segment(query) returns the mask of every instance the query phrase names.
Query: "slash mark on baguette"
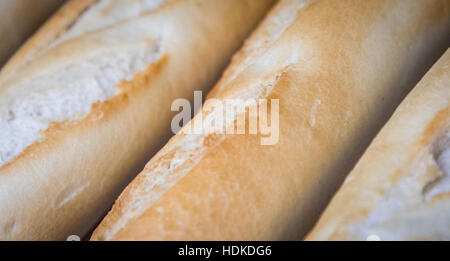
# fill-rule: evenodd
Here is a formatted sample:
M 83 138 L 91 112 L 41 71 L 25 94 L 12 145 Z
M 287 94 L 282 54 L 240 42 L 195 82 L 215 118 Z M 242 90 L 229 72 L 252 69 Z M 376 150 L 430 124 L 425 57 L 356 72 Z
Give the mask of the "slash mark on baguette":
M 24 160 L 27 158 L 38 158 L 40 154 L 45 152 L 49 148 L 60 142 L 67 137 L 71 133 L 75 133 L 86 127 L 92 128 L 96 124 L 100 124 L 107 121 L 109 117 L 113 116 L 115 111 L 124 109 L 133 97 L 138 97 L 141 90 L 148 88 L 153 77 L 158 74 L 168 61 L 168 55 L 166 54 L 161 56 L 158 60 L 148 65 L 146 70 L 135 74 L 131 81 L 124 80 L 116 86 L 120 93 L 110 99 L 103 102 L 97 102 L 91 105 L 91 110 L 87 116 L 81 120 L 67 120 L 59 122 L 51 122 L 48 127 L 43 133 L 42 138 L 24 149 L 22 153 L 15 157 L 7 163 L 0 167 L 0 173 L 13 165 L 17 161 Z
M 198 115 L 192 120 L 175 136 L 166 145 L 158 154 L 151 159 L 144 169 L 126 189 L 122 193 L 117 200 L 113 208 L 97 229 L 92 240 L 110 240 L 125 227 L 129 221 L 139 217 L 159 199 L 193 169 L 197 166 L 200 161 L 212 150 L 226 140 L 227 135 L 207 132 L 203 134 L 186 134 L 186 129 L 191 128 L 195 121 L 201 121 L 205 118 L 199 118 Z M 220 99 L 239 99 L 245 97 L 251 92 L 256 99 L 268 99 L 277 85 L 284 77 L 288 78 L 288 72 L 292 69 L 290 64 L 284 66 L 280 69 L 264 77 L 264 81 L 260 82 L 252 88 L 246 87 L 247 92 L 238 91 L 234 91 L 236 86 L 243 87 L 239 82 L 229 82 L 228 93 L 221 93 L 219 97 L 213 97 Z M 236 114 L 233 123 L 240 114 L 248 115 L 248 107 L 246 107 L 246 111 Z M 249 115 L 250 118 L 256 115 Z M 246 121 L 250 120 L 246 116 Z M 123 205 L 122 202 L 128 202 Z

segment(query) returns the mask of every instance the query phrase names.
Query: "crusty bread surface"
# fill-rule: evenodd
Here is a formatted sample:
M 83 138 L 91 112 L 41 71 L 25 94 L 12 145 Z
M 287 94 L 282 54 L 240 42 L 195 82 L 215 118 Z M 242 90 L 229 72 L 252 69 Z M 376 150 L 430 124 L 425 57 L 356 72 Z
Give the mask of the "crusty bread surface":
M 191 98 L 194 90 L 208 90 L 219 77 L 232 55 L 273 4 L 272 0 L 71 0 L 27 42 L 3 69 L 0 75 L 0 191 L 0 240 L 64 240 L 70 235 L 84 236 L 109 208 L 120 192 L 170 136 L 171 104 L 175 98 Z
M 270 109 L 279 100 L 279 141 L 273 145 L 260 145 L 266 134 L 225 134 L 209 129 L 208 116 L 215 111 L 206 108 L 149 161 L 145 168 L 123 192 L 109 213 L 93 233 L 92 240 L 281 240 L 302 239 L 311 228 L 330 199 L 370 142 L 405 96 L 450 44 L 450 2 L 445 0 L 421 0 L 417 1 L 387 0 L 360 1 L 356 0 L 281 0 L 235 57 L 223 77 L 209 95 L 210 99 L 242 101 L 249 99 L 267 99 Z M 231 119 L 232 124 L 241 117 L 246 117 L 246 127 L 251 119 L 260 117 L 250 104 L 245 110 L 237 113 Z M 193 134 L 187 131 L 198 122 L 206 124 L 203 134 Z
M 450 48 L 406 98 L 374 140 L 335 196 L 315 227 L 306 239 L 311 240 L 450 240 Z

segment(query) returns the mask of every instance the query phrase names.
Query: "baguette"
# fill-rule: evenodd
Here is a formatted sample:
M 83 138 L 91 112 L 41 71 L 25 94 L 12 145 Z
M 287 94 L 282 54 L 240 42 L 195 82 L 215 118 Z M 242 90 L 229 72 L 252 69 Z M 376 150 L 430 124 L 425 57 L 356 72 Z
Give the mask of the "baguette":
M 371 140 L 386 121 L 405 95 L 446 49 L 450 41 L 450 2 L 445 0 L 422 0 L 418 1 L 386 0 L 359 1 L 353 0 L 286 0 L 280 2 L 238 54 L 208 98 L 217 102 L 233 101 L 245 108 L 225 117 L 226 128 L 234 129 L 238 119 L 245 118 L 245 134 L 236 135 L 220 131 L 209 116 L 216 114 L 215 109 L 205 104 L 201 112 L 149 161 L 145 168 L 123 192 L 111 210 L 92 235 L 91 240 L 283 240 L 302 239 L 311 228 L 331 197 Z M 278 142 L 262 144 L 268 133 L 260 129 L 257 135 L 250 134 L 250 124 L 257 117 L 261 123 L 263 118 L 247 99 L 259 101 L 258 107 L 266 102 L 272 113 L 276 111 L 278 101 L 279 131 Z M 203 133 L 189 132 L 197 124 L 203 125 Z M 276 114 L 267 115 L 266 120 L 272 122 Z
M 315 227 L 309 235 L 307 240 L 450 240 L 450 48 L 446 53 L 433 67 L 400 105 L 391 118 L 374 140 L 335 196 Z
M 73 0 L 63 7 L 11 60 L 0 75 L 0 240 L 64 240 L 70 235 L 85 236 L 106 212 L 120 192 L 170 136 L 171 100 L 180 97 L 190 97 L 192 90 L 206 90 L 211 87 L 235 51 L 272 5 L 274 0 Z
M 4 0 L 0 2 L 0 34 L 2 37 L 2 41 L 0 41 L 0 68 L 23 42 L 65 1 L 63 0 L 42 0 L 38 1 L 22 0 Z

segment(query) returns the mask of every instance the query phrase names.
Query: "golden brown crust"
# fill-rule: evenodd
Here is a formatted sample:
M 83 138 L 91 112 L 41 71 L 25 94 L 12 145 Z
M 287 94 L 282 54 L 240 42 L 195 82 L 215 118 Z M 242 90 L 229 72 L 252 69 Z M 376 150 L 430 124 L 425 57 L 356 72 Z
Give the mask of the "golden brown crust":
M 136 74 L 131 81 L 123 81 L 117 88 L 120 94 L 109 100 L 92 105 L 90 114 L 82 120 L 54 123 L 45 131 L 43 139 L 33 144 L 14 160 L 0 169 L 0 238 L 6 240 L 63 240 L 71 234 L 83 236 L 106 210 L 131 178 L 142 169 L 145 162 L 170 137 L 170 121 L 173 114 L 170 110 L 170 105 L 173 100 L 180 97 L 191 98 L 193 90 L 207 90 L 218 76 L 232 54 L 272 4 L 273 0 L 179 0 L 162 5 L 152 13 L 148 12 L 104 29 L 115 34 L 127 33 L 130 29 L 121 32 L 127 25 L 134 26 L 133 22 L 146 23 L 146 41 L 158 41 L 160 57 L 144 71 Z M 39 53 L 40 48 L 48 48 L 57 36 L 94 1 L 71 1 L 17 54 L 10 67 L 2 72 L 1 80 L 9 82 L 9 88 L 14 88 L 11 82 L 20 82 L 23 77 L 32 77 L 38 73 L 65 63 L 69 59 L 76 63 L 85 52 L 95 52 L 102 49 L 102 41 L 97 41 L 103 30 L 81 34 L 52 47 L 47 51 Z M 124 37 L 121 41 L 125 49 L 128 39 Z M 33 61 L 27 64 L 27 57 L 32 57 Z M 35 55 L 41 55 L 39 60 Z M 227 25 L 222 24 L 226 19 Z
M 344 0 L 337 1 L 320 0 L 312 2 L 302 9 L 281 36 L 260 56 L 232 77 L 226 74 L 220 91 L 215 90 L 209 97 L 221 99 L 241 97 L 280 99 L 280 140 L 274 146 L 260 146 L 260 135 L 217 135 L 213 142 L 206 142 L 209 136 L 200 137 L 178 134 L 150 161 L 142 173 L 133 181 L 119 198 L 113 208 L 93 234 L 92 240 L 261 240 L 300 239 L 308 232 L 331 197 L 371 140 L 418 78 L 449 44 L 447 31 L 450 24 L 450 7 L 448 1 L 441 0 L 412 2 L 397 0 L 382 0 L 366 1 Z M 183 164 L 177 165 L 181 158 L 185 160 Z
M 441 141 L 450 132 L 450 99 L 448 89 L 450 82 L 450 50 L 448 50 L 400 105 L 394 114 L 369 147 L 344 184 L 336 194 L 316 225 L 307 238 L 309 240 L 364 240 L 374 235 L 383 240 L 445 240 L 450 235 L 449 224 L 450 211 L 449 207 L 450 193 L 444 189 L 433 194 L 433 190 L 447 179 L 448 173 L 439 166 L 438 159 L 444 148 L 436 149 Z M 397 202 L 392 207 L 388 202 Z M 407 189 L 402 191 L 401 187 L 406 185 Z
M 48 128 L 44 132 L 42 138 L 26 148 L 22 153 L 11 161 L 0 167 L 0 174 L 9 172 L 11 173 L 15 172 L 7 168 L 19 164 L 23 164 L 19 161 L 24 160 L 31 155 L 35 157 L 45 158 L 45 154 L 53 145 L 51 144 L 57 144 L 70 135 L 71 132 L 79 128 L 86 129 L 93 128 L 95 124 L 102 124 L 114 115 L 125 108 L 130 101 L 129 96 L 138 97 L 141 93 L 143 88 L 147 88 L 150 84 L 151 78 L 161 72 L 161 67 L 167 63 L 167 55 L 156 62 L 149 65 L 145 71 L 136 74 L 131 81 L 122 81 L 117 87 L 122 92 L 111 99 L 93 104 L 89 113 L 84 119 L 76 121 L 68 120 L 60 122 L 52 122 Z
M 219 81 L 207 96 L 209 97 L 218 96 L 221 91 L 226 87 L 228 83 L 236 77 L 257 59 L 267 51 L 270 47 L 292 23 L 292 21 L 296 18 L 299 11 L 309 5 L 314 0 L 287 0 L 283 1 L 279 1 L 271 10 L 259 26 L 253 31 L 251 35 L 246 41 L 243 46 L 233 57 L 228 67 L 227 67 Z
M 90 229 L 89 225 L 95 222 L 104 211 L 104 205 L 119 192 L 121 187 L 130 180 L 149 155 L 169 137 L 167 133 L 162 127 L 149 131 L 150 138 L 142 135 L 142 140 L 129 141 L 126 135 L 119 139 L 116 133 L 124 132 L 133 137 L 134 130 L 143 126 L 151 126 L 151 122 L 143 122 L 133 126 L 130 122 L 136 109 L 143 106 L 135 98 L 140 97 L 147 97 L 155 93 L 150 89 L 151 81 L 158 77 L 167 62 L 167 57 L 154 64 L 150 65 L 146 72 L 137 74 L 132 81 L 121 83 L 128 90 L 106 102 L 94 104 L 90 113 L 86 118 L 80 121 L 67 121 L 53 124 L 46 130 L 43 138 L 29 147 L 18 157 L 12 162 L 0 168 L 0 175 L 15 175 L 18 179 L 22 176 L 30 178 L 34 175 L 41 176 L 47 172 L 50 165 L 52 171 L 58 171 L 58 165 L 63 163 L 65 174 L 59 172 L 59 176 L 49 177 L 50 183 L 45 182 L 41 184 L 47 190 L 32 190 L 27 192 L 26 198 L 33 196 L 29 203 L 20 205 L 30 208 L 24 213 L 31 218 L 28 223 L 21 218 L 20 231 L 10 231 L 12 235 L 3 232 L 2 238 L 15 239 L 64 240 L 66 235 L 76 234 L 81 236 Z M 71 175 L 85 175 L 94 171 L 102 173 L 101 177 L 81 178 L 88 186 L 84 187 L 76 201 L 68 202 L 62 205 L 66 197 L 78 190 L 71 187 Z M 114 152 L 123 150 L 128 146 L 133 147 L 127 151 L 130 155 L 123 158 L 115 158 L 117 163 L 112 162 L 105 166 L 97 165 L 102 164 L 103 158 L 119 156 Z M 83 208 L 90 208 L 91 215 L 80 220 L 70 217 L 74 212 Z M 47 202 L 45 206 L 37 208 L 32 204 L 40 204 L 35 200 Z M 123 161 L 140 163 L 129 165 L 119 163 Z M 110 151 L 102 151 L 105 147 L 109 147 Z M 92 141 L 98 141 L 96 145 L 92 146 Z M 115 172 L 122 173 L 120 176 L 114 175 Z M 85 151 L 83 155 L 79 155 L 79 151 Z M 40 178 L 34 177 L 38 183 Z M 69 188 L 61 190 L 61 186 Z M 114 138 L 116 143 L 110 143 Z M 63 185 L 65 178 L 67 185 Z M 8 214 L 3 218 L 9 218 Z M 10 219 L 16 220 L 15 216 Z M 151 137 L 152 134 L 158 138 Z

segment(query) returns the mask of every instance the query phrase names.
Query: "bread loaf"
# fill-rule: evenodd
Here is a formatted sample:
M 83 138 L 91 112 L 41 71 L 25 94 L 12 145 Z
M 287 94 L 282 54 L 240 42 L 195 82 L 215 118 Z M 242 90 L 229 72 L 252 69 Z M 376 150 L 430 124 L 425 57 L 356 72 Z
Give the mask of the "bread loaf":
M 191 97 L 192 90 L 206 90 L 212 86 L 232 55 L 274 2 L 269 0 L 72 0 L 65 6 L 22 48 L 2 71 L 0 79 L 0 240 L 64 240 L 72 234 L 82 237 L 102 217 L 123 188 L 143 167 L 150 157 L 171 136 L 170 123 L 173 113 L 170 109 L 172 100 L 179 97 Z
M 329 205 L 315 228 L 308 236 L 308 240 L 450 240 L 450 48 L 446 53 L 433 67 L 400 105 L 391 118 L 374 140 Z
M 402 99 L 450 44 L 450 2 L 445 0 L 421 0 L 417 1 L 387 0 L 360 1 L 356 0 L 284 0 L 279 3 L 238 54 L 208 98 L 216 104 L 230 100 L 243 109 L 225 116 L 225 128 L 236 129 L 239 119 L 245 118 L 245 134 L 230 134 L 222 131 L 210 117 L 222 114 L 209 104 L 160 151 L 151 160 L 140 174 L 123 192 L 112 209 L 93 234 L 92 240 L 282 240 L 301 239 L 309 231 L 321 212 L 371 140 L 393 112 Z M 275 124 L 277 116 L 279 121 L 279 136 L 262 129 L 254 136 L 250 130 L 254 118 Z M 269 115 L 260 114 L 256 108 L 268 104 Z M 203 125 L 203 133 L 189 132 L 197 124 Z M 274 139 L 267 142 L 268 134 L 273 134 Z

